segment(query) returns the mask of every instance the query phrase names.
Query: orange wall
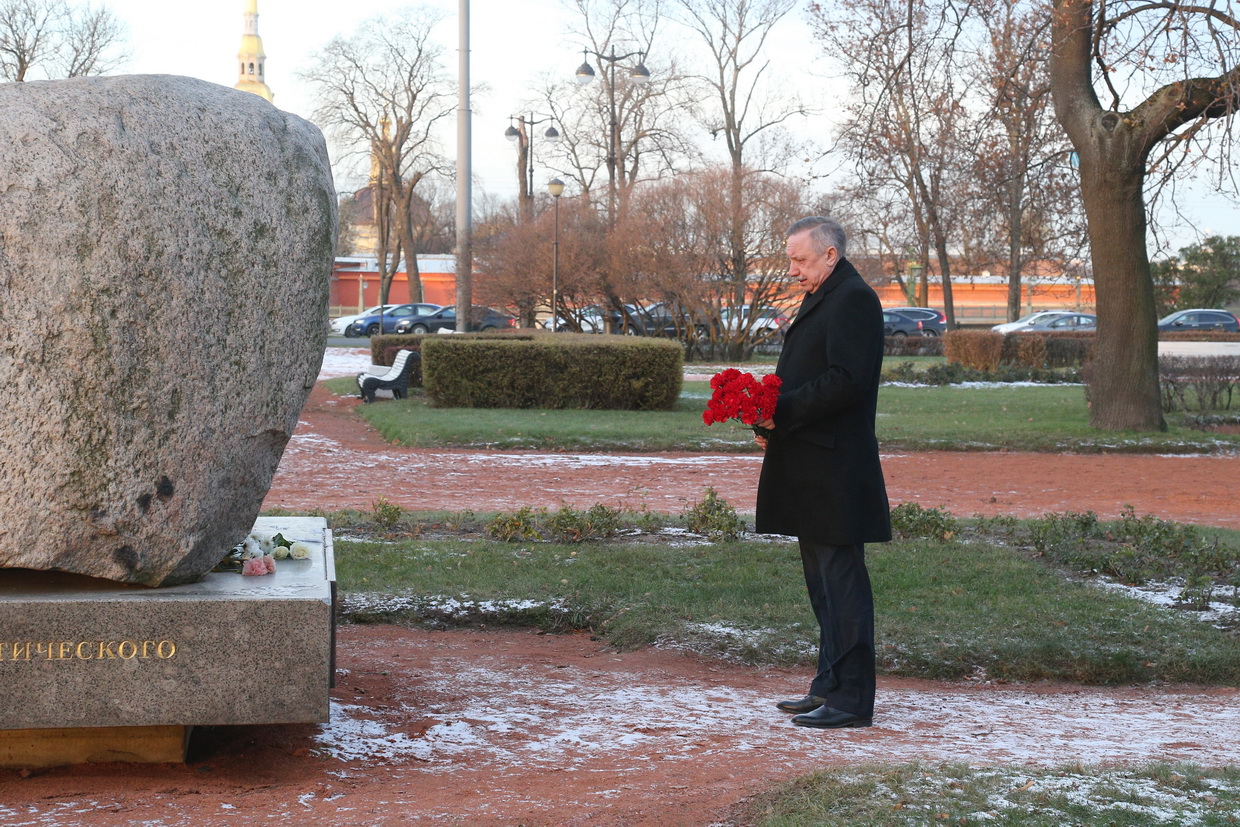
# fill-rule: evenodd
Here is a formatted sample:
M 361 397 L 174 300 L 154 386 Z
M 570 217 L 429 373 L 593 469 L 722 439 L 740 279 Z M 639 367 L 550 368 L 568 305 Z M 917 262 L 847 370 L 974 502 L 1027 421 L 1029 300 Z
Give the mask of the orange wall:
M 1027 286 L 1022 296 L 1022 306 L 1038 309 L 1050 309 L 1062 307 L 1089 309 L 1096 305 L 1093 283 L 1071 284 L 1056 283 Z M 953 304 L 957 311 L 969 308 L 1006 308 L 1008 289 L 1006 284 L 988 283 L 978 284 L 962 281 L 952 283 Z M 908 298 L 895 283 L 875 288 L 884 307 L 895 307 L 908 305 Z M 944 305 L 942 285 L 931 283 L 929 287 L 929 306 L 941 309 Z
M 362 308 L 379 304 L 379 277 L 376 271 L 361 271 L 354 269 L 338 269 L 333 271 L 329 304 L 335 307 L 355 308 L 359 306 L 359 282 L 364 282 L 364 295 L 360 302 Z M 454 273 L 421 272 L 423 295 L 422 301 L 443 305 L 454 304 L 456 300 Z M 389 296 L 389 303 L 401 303 L 410 301 L 407 273 L 401 271 L 394 274 Z

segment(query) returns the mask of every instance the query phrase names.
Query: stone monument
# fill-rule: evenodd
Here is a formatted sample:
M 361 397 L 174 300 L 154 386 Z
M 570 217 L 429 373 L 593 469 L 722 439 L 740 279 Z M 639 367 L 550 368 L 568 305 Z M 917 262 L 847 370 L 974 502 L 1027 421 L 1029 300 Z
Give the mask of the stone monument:
M 253 95 L 182 77 L 132 76 L 0 85 L 0 477 L 0 694 L 0 766 L 40 766 L 98 760 L 180 761 L 194 725 L 326 721 L 334 658 L 335 579 L 330 532 L 321 518 L 261 518 L 257 528 L 300 541 L 313 552 L 263 578 L 211 571 L 250 531 L 323 358 L 335 228 L 335 198 L 325 144 L 317 128 Z
M 0 84 L 0 478 L 0 567 L 66 571 L 153 587 L 197 581 L 249 532 L 322 360 L 335 229 L 335 197 L 325 144 L 318 128 L 256 96 L 180 76 L 131 76 Z

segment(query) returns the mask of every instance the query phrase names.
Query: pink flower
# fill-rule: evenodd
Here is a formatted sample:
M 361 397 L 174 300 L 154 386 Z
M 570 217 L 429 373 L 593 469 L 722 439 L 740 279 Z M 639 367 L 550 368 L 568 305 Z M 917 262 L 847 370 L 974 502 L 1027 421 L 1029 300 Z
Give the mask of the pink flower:
M 267 573 L 275 573 L 276 569 L 276 563 L 273 555 L 269 554 L 261 558 L 264 564 Z
M 243 560 L 242 575 L 251 576 L 256 576 L 265 575 L 269 573 L 263 557 L 250 557 Z

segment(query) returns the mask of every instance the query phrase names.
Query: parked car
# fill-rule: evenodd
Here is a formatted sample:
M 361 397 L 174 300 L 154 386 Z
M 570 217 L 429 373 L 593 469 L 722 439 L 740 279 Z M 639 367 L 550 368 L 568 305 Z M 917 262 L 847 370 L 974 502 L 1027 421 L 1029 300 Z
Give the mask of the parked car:
M 372 306 L 360 313 L 342 316 L 329 320 L 329 335 L 354 337 L 359 334 L 350 332 L 349 328 L 355 322 L 365 317 L 379 314 L 381 306 Z M 397 305 L 391 304 L 382 306 L 385 313 Z
M 1059 315 L 1050 317 L 1035 321 L 1027 327 L 1017 332 L 1055 332 L 1096 330 L 1097 318 L 1094 314 L 1080 313 L 1064 313 Z
M 893 312 L 884 310 L 883 314 L 884 332 L 885 336 L 905 337 L 910 336 L 924 336 L 923 322 L 909 318 Z
M 429 314 L 404 318 L 395 325 L 395 332 L 401 334 L 411 333 L 416 334 L 437 333 L 442 330 L 456 331 L 457 316 L 455 307 L 448 306 Z M 474 305 L 471 310 L 471 319 L 468 327 L 470 331 L 486 331 L 519 327 L 516 317 L 488 307 Z
M 996 325 L 990 329 L 995 332 L 1006 333 L 1015 332 L 1026 329 L 1032 325 L 1048 321 L 1062 316 L 1071 315 L 1071 311 L 1039 311 L 1025 316 L 1015 321 Z
M 439 305 L 423 303 L 409 303 L 387 307 L 381 314 L 377 312 L 363 317 L 356 320 L 349 326 L 348 331 L 352 331 L 352 336 L 372 336 L 378 334 L 381 328 L 383 333 L 391 333 L 395 332 L 397 324 L 404 319 L 436 312 L 440 309 Z
M 924 307 L 897 307 L 893 308 L 886 308 L 887 312 L 895 313 L 923 323 L 922 328 L 922 335 L 929 336 L 941 336 L 945 330 L 946 322 L 945 314 L 936 309 Z
M 561 314 L 556 317 L 555 330 L 565 332 L 598 333 L 604 332 L 605 325 L 602 317 L 596 311 L 586 310 L 579 313 L 572 313 L 568 316 Z M 542 325 L 547 329 L 552 329 L 549 319 Z
M 1193 330 L 1240 331 L 1240 321 L 1232 312 L 1216 309 L 1188 309 L 1171 313 L 1157 323 L 1158 331 L 1188 331 Z
M 745 332 L 755 337 L 767 337 L 777 332 L 782 332 L 782 328 L 790 321 L 789 314 L 777 309 L 768 307 L 759 309 L 756 314 L 751 317 L 752 310 L 751 305 L 743 305 L 739 308 L 724 308 L 720 313 L 720 321 L 724 330 L 730 334 Z

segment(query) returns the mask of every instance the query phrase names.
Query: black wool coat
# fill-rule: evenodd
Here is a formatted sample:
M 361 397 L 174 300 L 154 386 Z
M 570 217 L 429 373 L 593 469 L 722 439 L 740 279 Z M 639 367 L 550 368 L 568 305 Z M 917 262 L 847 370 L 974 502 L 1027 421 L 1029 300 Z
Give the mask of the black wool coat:
M 756 519 L 757 532 L 789 535 L 823 544 L 844 545 L 891 540 L 890 512 L 875 434 L 875 418 L 884 342 L 881 305 L 876 294 L 847 260 L 842 258 L 817 291 L 806 296 L 793 323 L 789 326 L 775 373 L 783 380 L 773 420 L 776 426 L 768 442 L 758 487 Z

